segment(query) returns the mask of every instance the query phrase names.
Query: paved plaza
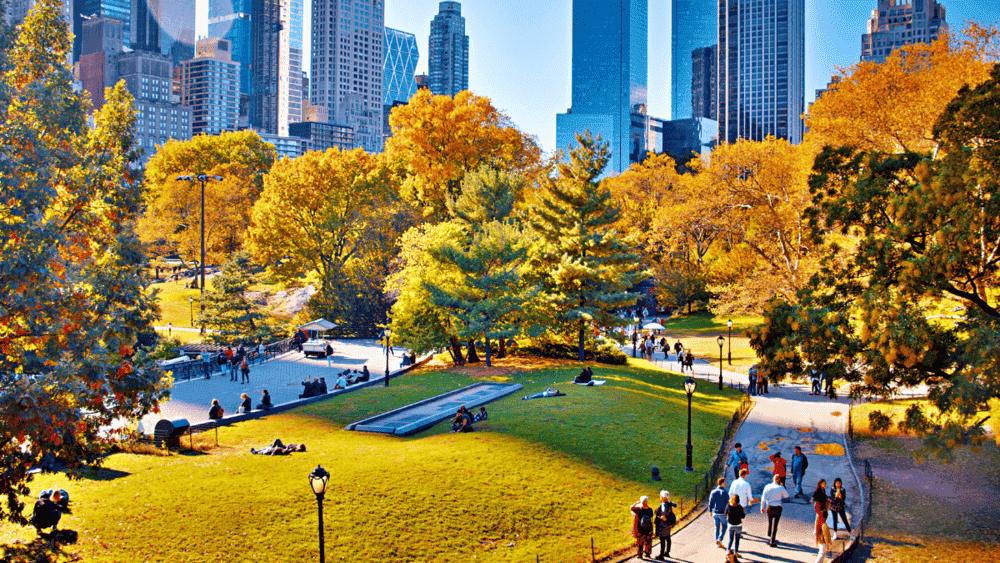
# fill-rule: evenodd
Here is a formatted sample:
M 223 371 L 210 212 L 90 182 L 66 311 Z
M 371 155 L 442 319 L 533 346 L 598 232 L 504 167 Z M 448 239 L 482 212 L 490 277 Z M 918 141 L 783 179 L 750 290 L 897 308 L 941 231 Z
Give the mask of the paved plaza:
M 303 390 L 302 382 L 307 378 L 324 377 L 331 391 L 339 373 L 347 369 L 360 371 L 366 364 L 370 372 L 372 381 L 383 381 L 385 372 L 386 356 L 383 348 L 376 340 L 345 340 L 332 342 L 335 351 L 329 362 L 324 358 L 306 358 L 303 353 L 294 350 L 268 360 L 261 364 L 256 363 L 250 366 L 250 383 L 231 382 L 228 373 L 214 373 L 209 381 L 203 378 L 176 382 L 171 390 L 171 400 L 161 404 L 161 413 L 146 416 L 142 421 L 143 429 L 150 433 L 159 419 L 185 419 L 193 425 L 207 420 L 212 399 L 218 399 L 228 416 L 234 414 L 240 402 L 241 393 L 247 393 L 255 405 L 259 403 L 263 390 L 267 388 L 275 406 L 298 400 Z M 394 372 L 400 369 L 404 350 L 397 347 L 389 357 L 389 371 Z

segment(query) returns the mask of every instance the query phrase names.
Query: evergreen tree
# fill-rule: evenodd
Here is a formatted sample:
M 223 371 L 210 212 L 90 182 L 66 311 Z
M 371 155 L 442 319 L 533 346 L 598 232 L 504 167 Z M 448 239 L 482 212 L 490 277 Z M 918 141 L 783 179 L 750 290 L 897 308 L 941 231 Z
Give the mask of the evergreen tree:
M 275 329 L 268 323 L 269 317 L 259 304 L 247 298 L 247 293 L 255 281 L 253 265 L 247 252 L 243 251 L 232 256 L 223 266 L 220 274 L 213 279 L 209 289 L 204 294 L 205 309 L 199 318 L 204 325 L 216 331 L 212 338 L 221 342 L 231 342 L 235 340 L 244 340 L 257 341 L 272 335 Z
M 621 237 L 612 226 L 619 218 L 620 210 L 613 202 L 609 190 L 600 184 L 599 179 L 609 160 L 608 144 L 592 137 L 589 131 L 584 135 L 577 135 L 578 148 L 556 164 L 558 176 L 546 178 L 529 211 L 531 229 L 538 236 L 531 257 L 532 272 L 541 285 L 542 307 L 554 329 L 569 333 L 575 329 L 578 341 L 579 361 L 584 361 L 585 335 L 588 326 L 609 327 L 621 325 L 622 321 L 613 314 L 614 309 L 634 304 L 637 296 L 627 290 L 648 275 L 639 265 L 634 236 Z

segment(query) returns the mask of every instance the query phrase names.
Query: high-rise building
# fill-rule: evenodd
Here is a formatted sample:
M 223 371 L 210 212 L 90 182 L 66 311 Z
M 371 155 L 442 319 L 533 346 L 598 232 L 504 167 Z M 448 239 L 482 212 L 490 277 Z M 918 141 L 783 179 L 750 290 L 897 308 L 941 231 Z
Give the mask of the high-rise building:
M 209 21 L 208 32 L 210 36 L 224 39 L 230 42 L 232 60 L 240 64 L 240 78 L 239 91 L 249 95 L 251 78 L 251 22 L 252 0 L 209 0 Z
M 124 81 L 126 87 L 134 98 L 134 104 L 137 114 L 135 139 L 137 146 L 143 149 L 143 163 L 155 153 L 157 145 L 161 145 L 171 139 L 184 140 L 190 139 L 192 134 L 190 109 L 179 104 L 171 103 L 173 75 L 173 66 L 171 58 L 160 53 L 141 51 L 124 52 L 116 58 L 117 78 Z
M 132 0 L 73 0 L 72 4 L 73 12 L 73 27 L 74 39 L 73 62 L 77 62 L 81 55 L 82 51 L 83 21 L 93 17 L 102 17 L 119 21 L 123 23 L 123 46 L 130 46 L 131 4 Z
M 312 45 L 312 72 L 310 78 L 310 103 L 327 107 L 338 123 L 353 126 L 355 143 L 369 152 L 376 153 L 382 151 L 383 89 L 384 0 L 313 0 Z M 347 115 L 355 120 L 352 124 L 340 120 L 341 115 Z
M 762 140 L 769 135 L 786 139 L 795 144 L 801 142 L 803 135 L 804 85 L 804 0 L 719 0 L 718 41 L 719 142 L 734 142 L 738 139 Z
M 77 64 L 79 78 L 85 91 L 90 94 L 93 110 L 100 110 L 105 102 L 105 88 L 114 86 L 117 75 L 115 65 L 116 57 L 123 51 L 122 38 L 123 25 L 120 21 L 103 18 L 92 18 L 83 22 L 82 53 Z
M 191 59 L 194 55 L 195 25 L 195 0 L 132 0 L 130 30 L 130 45 L 131 49 L 159 52 L 170 57 L 176 67 L 183 61 Z
M 182 88 L 181 103 L 191 109 L 192 133 L 214 135 L 226 131 L 236 131 L 239 112 L 239 63 L 232 61 L 230 42 L 219 38 L 206 38 L 198 41 L 195 58 L 181 63 L 180 72 Z
M 389 116 L 392 108 L 397 105 L 406 104 L 417 91 L 417 86 L 415 78 L 415 71 L 419 58 L 419 51 L 415 35 L 405 32 L 385 27 L 385 40 L 383 48 L 384 59 L 383 74 L 383 137 L 387 138 L 392 135 L 389 123 Z
M 693 109 L 692 90 L 692 74 L 691 57 L 695 50 L 711 46 L 717 42 L 717 30 L 718 0 L 672 0 L 671 61 L 671 120 L 691 118 Z
M 355 147 L 353 136 L 353 131 L 349 126 L 323 122 L 302 121 L 304 122 L 294 123 L 289 126 L 291 136 L 298 137 L 309 141 L 308 151 L 323 151 L 335 147 L 342 150 L 349 150 Z
M 717 120 L 718 99 L 717 86 L 717 45 L 693 50 L 691 57 L 691 117 L 696 118 L 705 118 Z
M 429 42 L 428 67 L 430 88 L 433 94 L 453 96 L 462 91 L 468 89 L 469 37 L 465 34 L 465 18 L 461 16 L 461 6 L 459 2 L 451 1 L 439 2 L 439 12 L 432 21 Z
M 894 49 L 904 45 L 916 43 L 930 43 L 937 39 L 949 29 L 946 19 L 946 9 L 935 0 L 878 0 L 878 8 L 873 10 L 867 26 L 867 33 L 862 36 L 862 61 L 884 62 Z
M 5 12 L 5 18 L 8 23 L 13 24 L 18 23 L 24 20 L 34 6 L 36 2 L 35 0 L 10 0 L 7 4 Z M 73 10 L 74 4 L 74 0 L 63 0 L 62 12 L 64 18 L 68 25 L 72 25 L 74 12 Z
M 557 114 L 557 145 L 564 150 L 576 144 L 575 135 L 588 130 L 610 144 L 611 156 L 610 171 L 620 173 L 629 167 L 633 154 L 645 156 L 646 137 L 645 116 L 647 112 L 647 0 L 573 0 L 573 15 L 571 108 L 564 114 Z
M 301 78 L 303 14 L 302 0 L 253 0 L 251 18 L 251 66 L 249 121 L 252 127 L 262 132 L 287 137 L 289 123 L 301 121 L 302 101 L 302 82 Z

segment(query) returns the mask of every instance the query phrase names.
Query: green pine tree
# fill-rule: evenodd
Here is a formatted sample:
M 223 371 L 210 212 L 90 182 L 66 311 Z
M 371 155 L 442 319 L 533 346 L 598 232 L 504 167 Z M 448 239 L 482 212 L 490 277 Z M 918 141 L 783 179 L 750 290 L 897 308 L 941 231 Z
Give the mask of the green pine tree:
M 243 251 L 233 255 L 223 266 L 220 274 L 213 279 L 203 298 L 205 308 L 199 319 L 205 326 L 216 330 L 211 339 L 220 342 L 231 342 L 235 340 L 249 340 L 255 342 L 271 336 L 274 332 L 274 328 L 269 321 L 269 317 L 262 306 L 247 297 L 247 293 L 255 282 L 253 265 L 247 252 Z
M 541 285 L 542 308 L 554 330 L 568 335 L 575 331 L 577 336 L 579 361 L 585 358 L 585 335 L 588 327 L 598 328 L 618 326 L 622 323 L 613 313 L 614 309 L 634 304 L 638 295 L 627 291 L 649 274 L 640 267 L 634 237 L 622 237 L 611 227 L 619 218 L 620 210 L 614 203 L 608 189 L 600 184 L 599 179 L 609 160 L 608 145 L 588 132 L 584 135 L 577 135 L 578 148 L 571 151 L 568 158 L 557 163 L 557 176 L 546 179 L 529 210 L 530 226 L 537 238 L 532 254 L 531 269 Z

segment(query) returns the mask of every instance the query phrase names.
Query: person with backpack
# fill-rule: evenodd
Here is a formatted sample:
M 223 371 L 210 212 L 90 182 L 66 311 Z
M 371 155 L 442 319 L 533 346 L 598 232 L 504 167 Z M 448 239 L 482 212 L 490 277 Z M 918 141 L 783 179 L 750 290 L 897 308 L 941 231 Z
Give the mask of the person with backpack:
M 695 358 L 692 350 L 688 350 L 686 354 L 685 360 L 685 364 L 688 370 L 688 372 L 693 374 L 693 366 Z
M 808 465 L 808 458 L 803 454 L 800 445 L 794 448 L 795 453 L 791 459 L 792 471 L 792 476 L 795 487 L 794 498 L 805 498 L 802 489 L 802 484 Z
M 648 496 L 641 496 L 639 500 L 634 504 L 630 508 L 633 513 L 633 521 L 632 534 L 636 541 L 637 555 L 638 559 L 643 559 L 643 555 L 650 558 L 653 532 L 653 525 L 654 511 L 648 506 Z
M 670 501 L 670 493 L 663 489 L 660 493 L 661 503 L 655 512 L 655 533 L 660 542 L 660 551 L 657 560 L 664 560 L 665 557 L 670 557 L 671 541 L 671 533 L 672 527 L 678 522 L 673 510 L 678 505 Z
M 218 399 L 213 399 L 211 403 L 211 407 L 209 413 L 209 418 L 213 420 L 217 420 L 223 418 L 224 414 L 224 410 L 219 403 Z
M 241 366 L 241 370 L 242 376 L 241 383 L 249 383 L 249 376 L 250 370 L 247 362 L 245 358 L 243 358 Z
M 727 471 L 730 466 L 733 466 L 734 475 L 737 479 L 740 474 L 740 469 L 744 466 L 748 467 L 748 458 L 746 454 L 742 452 L 742 443 L 737 442 L 726 463 Z

